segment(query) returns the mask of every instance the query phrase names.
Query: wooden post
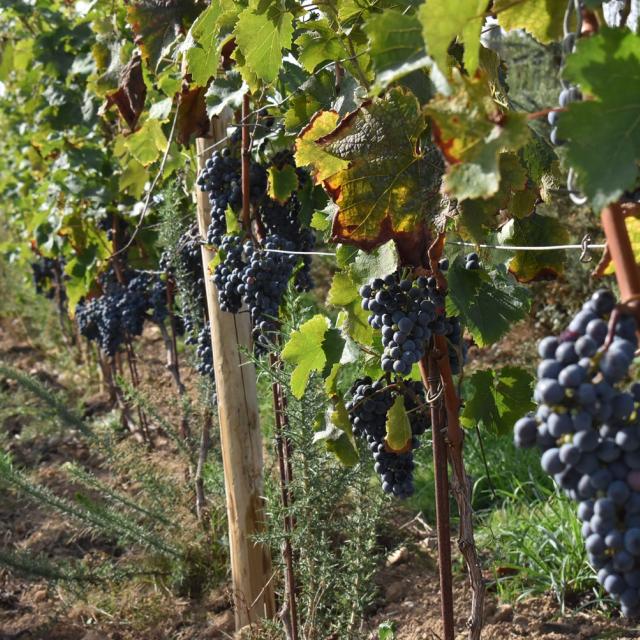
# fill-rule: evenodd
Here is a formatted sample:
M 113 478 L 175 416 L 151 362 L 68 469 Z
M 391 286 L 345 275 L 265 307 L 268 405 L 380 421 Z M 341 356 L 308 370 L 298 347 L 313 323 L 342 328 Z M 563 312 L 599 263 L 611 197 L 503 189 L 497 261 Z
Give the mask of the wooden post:
M 213 258 L 213 253 L 203 246 L 202 255 L 213 353 L 214 369 L 218 401 L 218 411 L 225 483 L 235 618 L 237 630 L 262 618 L 275 616 L 274 594 L 270 583 L 272 570 L 269 548 L 254 542 L 254 536 L 264 531 L 265 521 L 263 502 L 263 464 L 262 437 L 259 421 L 255 367 L 241 352 L 241 347 L 250 350 L 252 345 L 249 313 L 230 314 L 220 311 L 216 287 L 210 277 L 208 266 Z M 225 136 L 225 129 L 228 119 L 214 119 L 213 137 L 196 139 L 198 171 L 202 168 L 211 152 L 207 148 Z M 207 194 L 197 190 L 197 214 L 200 233 L 204 239 L 210 220 L 210 206 Z

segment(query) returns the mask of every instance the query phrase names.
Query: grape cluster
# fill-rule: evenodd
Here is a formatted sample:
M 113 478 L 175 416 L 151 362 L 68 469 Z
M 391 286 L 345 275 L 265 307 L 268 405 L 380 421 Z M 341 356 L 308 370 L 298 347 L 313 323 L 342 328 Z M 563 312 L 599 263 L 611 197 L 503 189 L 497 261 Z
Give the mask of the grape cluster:
M 197 336 L 196 343 L 196 371 L 202 376 L 208 376 L 213 380 L 214 376 L 213 361 L 213 353 L 211 343 L 211 337 L 209 324 L 205 323 L 200 330 Z
M 283 205 L 266 196 L 259 209 L 259 215 L 267 234 L 279 236 L 291 244 L 292 250 L 301 251 L 312 251 L 315 245 L 315 235 L 310 228 L 301 226 L 300 217 L 301 204 L 295 192 Z M 309 290 L 314 286 L 310 275 L 311 261 L 311 255 L 303 255 L 300 260 L 301 265 L 296 272 L 295 282 L 296 290 L 300 292 Z
M 598 579 L 608 593 L 618 600 L 625 616 L 640 616 L 640 384 L 634 383 L 627 390 L 622 386 L 637 349 L 636 324 L 631 315 L 619 315 L 610 344 L 604 349 L 610 329 L 607 323 L 615 306 L 615 298 L 611 292 L 603 289 L 596 292 L 560 336 L 549 336 L 540 341 L 538 348 L 541 358 L 534 398 L 540 404 L 537 412 L 520 419 L 515 426 L 515 444 L 521 447 L 539 446 L 542 450 L 541 465 L 578 505 L 578 511 L 590 563 L 598 572 Z
M 383 490 L 400 498 L 407 498 L 414 493 L 413 476 L 413 450 L 419 446 L 419 438 L 430 426 L 430 420 L 422 384 L 414 381 L 406 382 L 400 389 L 397 385 L 388 386 L 384 377 L 374 382 L 369 376 L 355 381 L 351 388 L 351 397 L 346 406 L 355 437 L 364 438 L 375 460 L 374 468 L 381 480 Z M 409 449 L 403 452 L 393 452 L 385 443 L 387 414 L 398 394 L 403 394 L 412 432 L 412 438 Z
M 207 231 L 207 243 L 212 245 L 219 246 L 223 237 L 227 233 L 226 212 L 228 205 L 235 213 L 242 208 L 241 167 L 240 159 L 233 155 L 230 148 L 226 148 L 221 151 L 214 151 L 212 155 L 206 162 L 197 180 L 198 187 L 203 191 L 208 193 L 208 197 L 211 204 L 211 222 Z M 252 203 L 258 202 L 264 195 L 266 188 L 266 172 L 260 164 L 250 162 L 250 199 Z
M 298 262 L 297 255 L 280 252 L 293 250 L 295 244 L 275 234 L 266 237 L 262 245 L 255 247 L 251 241 L 243 242 L 240 236 L 224 236 L 220 246 L 224 255 L 223 259 L 215 268 L 213 278 L 218 290 L 218 297 L 222 311 L 237 313 L 244 302 L 248 306 L 252 322 L 256 353 L 262 352 L 269 344 L 269 335 L 277 331 L 279 307 L 291 276 Z
M 297 263 L 297 256 L 289 254 L 276 252 L 270 250 L 292 250 L 294 244 L 274 234 L 267 237 L 262 247 L 255 247 L 249 242 L 245 244 L 245 253 L 247 260 L 247 265 L 243 273 L 243 281 L 239 289 L 249 308 L 253 327 L 253 335 L 258 353 L 268 346 L 269 336 L 277 330 L 280 303 L 287 287 L 288 282 Z
M 396 274 L 390 274 L 383 279 L 377 278 L 361 287 L 362 308 L 369 311 L 369 324 L 375 329 L 381 330 L 384 350 L 380 361 L 384 372 L 394 372 L 401 375 L 408 375 L 413 365 L 421 359 L 425 352 L 426 344 L 433 334 L 445 334 L 446 326 L 442 316 L 444 301 L 442 296 L 437 292 L 435 278 L 421 276 L 414 280 L 400 277 Z
M 39 256 L 31 262 L 32 280 L 36 293 L 44 296 L 48 299 L 53 299 L 59 294 L 60 300 L 63 303 L 66 299 L 66 292 L 63 281 L 69 278 L 64 275 L 65 260 L 61 258 L 51 258 Z
M 226 312 L 237 313 L 242 305 L 242 291 L 243 275 L 246 265 L 242 237 L 235 235 L 224 235 L 221 241 L 220 248 L 224 255 L 224 259 L 215 267 L 213 280 L 218 289 L 218 297 L 221 310 Z
M 145 272 L 132 271 L 127 274 L 128 279 L 126 284 L 119 283 L 112 272 L 105 273 L 101 279 L 102 295 L 89 299 L 83 299 L 77 304 L 75 317 L 80 333 L 90 341 L 96 341 L 104 353 L 111 357 L 117 352 L 119 346 L 126 340 L 141 335 L 146 321 L 160 322 L 167 316 L 166 297 L 166 285 L 158 275 Z

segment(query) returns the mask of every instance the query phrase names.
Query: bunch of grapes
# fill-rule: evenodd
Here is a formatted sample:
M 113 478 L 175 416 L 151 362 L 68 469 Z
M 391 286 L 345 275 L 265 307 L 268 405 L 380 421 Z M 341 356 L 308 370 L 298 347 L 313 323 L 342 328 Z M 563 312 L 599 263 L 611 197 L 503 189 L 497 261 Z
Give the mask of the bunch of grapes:
M 226 312 L 237 313 L 242 305 L 242 292 L 243 274 L 246 267 L 242 237 L 235 235 L 224 235 L 221 241 L 220 248 L 224 255 L 224 259 L 215 267 L 213 280 L 218 290 L 218 297 L 221 310 Z
M 362 307 L 370 312 L 369 323 L 374 329 L 381 330 L 384 350 L 381 360 L 382 371 L 406 375 L 410 373 L 412 366 L 420 360 L 425 352 L 426 345 L 433 334 L 445 334 L 446 326 L 442 316 L 444 301 L 442 295 L 437 292 L 435 278 L 421 276 L 414 280 L 400 277 L 396 274 L 390 274 L 383 279 L 377 278 L 370 283 L 361 287 Z
M 419 446 L 419 438 L 430 426 L 430 420 L 422 384 L 414 381 L 389 386 L 383 377 L 374 383 L 369 376 L 355 381 L 351 389 L 351 397 L 346 406 L 355 437 L 366 439 L 367 445 L 373 456 L 375 463 L 374 467 L 381 480 L 383 490 L 400 498 L 405 498 L 413 494 L 414 489 L 413 480 L 413 450 Z M 395 452 L 385 444 L 386 430 L 386 417 L 398 394 L 402 394 L 412 430 L 412 439 L 407 451 Z
M 208 193 L 208 197 L 211 204 L 211 222 L 207 231 L 207 243 L 212 245 L 219 246 L 223 237 L 227 233 L 226 212 L 228 205 L 233 211 L 238 212 L 242 206 L 241 167 L 240 159 L 233 155 L 230 148 L 226 148 L 221 151 L 215 151 L 207 161 L 197 180 L 198 187 L 203 191 Z M 264 196 L 266 189 L 266 170 L 260 165 L 251 161 L 250 168 L 250 201 L 255 204 Z
M 253 335 L 258 352 L 267 347 L 269 340 L 269 335 L 277 331 L 278 323 L 279 307 L 291 276 L 297 263 L 297 256 L 277 251 L 293 250 L 293 243 L 274 234 L 267 237 L 262 247 L 254 247 L 251 242 L 245 243 L 246 266 L 242 275 L 242 284 L 239 289 L 249 309 L 253 327 Z
M 36 293 L 42 295 L 51 300 L 58 294 L 62 303 L 66 300 L 66 292 L 62 281 L 65 279 L 64 272 L 65 261 L 61 258 L 51 258 L 39 256 L 31 262 L 32 280 Z
M 205 323 L 199 332 L 196 341 L 196 371 L 202 376 L 208 376 L 213 380 L 214 376 L 213 361 L 213 355 L 211 343 L 211 337 L 209 324 Z
M 537 412 L 520 419 L 515 426 L 515 444 L 520 447 L 540 446 L 542 452 L 541 465 L 578 505 L 578 512 L 590 562 L 598 572 L 598 579 L 608 593 L 618 600 L 625 616 L 640 615 L 640 384 L 634 383 L 628 388 L 622 387 L 637 348 L 636 323 L 631 315 L 621 315 L 615 325 L 610 343 L 608 322 L 616 304 L 612 292 L 603 289 L 596 292 L 561 335 L 545 337 L 537 347 L 542 360 L 538 367 L 538 381 L 534 396 L 539 405 Z
M 266 197 L 259 208 L 259 215 L 268 235 L 277 236 L 287 241 L 295 251 L 312 251 L 315 245 L 315 235 L 310 228 L 302 226 L 300 222 L 301 203 L 294 192 L 284 205 Z M 314 286 L 310 275 L 311 261 L 311 255 L 302 255 L 300 268 L 296 271 L 295 284 L 297 291 L 308 291 Z
M 126 275 L 128 279 L 126 284 L 119 283 L 112 272 L 108 272 L 101 277 L 102 295 L 87 300 L 83 299 L 77 304 L 75 317 L 80 333 L 90 341 L 96 341 L 105 354 L 112 357 L 125 340 L 141 335 L 146 321 L 150 320 L 155 322 L 162 321 L 167 313 L 165 284 L 157 274 L 131 270 Z

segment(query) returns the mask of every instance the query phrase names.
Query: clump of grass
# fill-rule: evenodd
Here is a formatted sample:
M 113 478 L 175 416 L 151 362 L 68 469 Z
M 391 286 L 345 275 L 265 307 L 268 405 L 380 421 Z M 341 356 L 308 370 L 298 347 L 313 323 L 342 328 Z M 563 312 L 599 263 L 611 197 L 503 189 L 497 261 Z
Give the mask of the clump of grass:
M 531 482 L 523 483 L 515 482 L 512 491 L 499 490 L 503 501 L 502 507 L 488 513 L 477 532 L 477 540 L 480 546 L 489 556 L 499 597 L 506 601 L 518 601 L 533 596 L 553 592 L 563 613 L 568 604 L 574 605 L 580 602 L 582 606 L 595 605 L 605 607 L 607 601 L 598 585 L 595 572 L 588 562 L 581 532 L 581 524 L 576 515 L 576 505 L 556 487 L 550 489 Z

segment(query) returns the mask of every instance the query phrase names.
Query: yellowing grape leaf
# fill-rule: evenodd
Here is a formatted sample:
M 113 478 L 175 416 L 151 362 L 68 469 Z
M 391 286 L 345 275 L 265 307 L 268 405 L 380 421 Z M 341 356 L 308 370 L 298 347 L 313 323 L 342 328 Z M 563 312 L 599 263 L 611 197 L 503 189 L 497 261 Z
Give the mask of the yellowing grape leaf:
M 625 224 L 633 250 L 636 263 L 640 265 L 640 219 L 633 217 L 625 217 Z M 613 261 L 611 261 L 604 273 L 607 275 L 615 274 L 615 265 Z
M 467 71 L 473 76 L 478 66 L 480 45 L 480 35 L 485 16 L 487 5 L 486 0 L 459 0 L 453 4 L 448 0 L 427 0 L 425 4 L 420 7 L 419 17 L 423 27 L 423 33 L 428 52 L 434 59 L 443 73 L 448 74 L 449 62 L 448 49 L 454 39 L 459 38 L 464 44 L 464 55 L 463 60 Z
M 339 114 L 334 111 L 322 111 L 315 114 L 309 123 L 301 132 L 295 143 L 295 160 L 297 166 L 311 166 L 314 179 L 319 182 L 348 166 L 348 162 L 334 156 L 317 146 L 316 141 L 334 130 L 340 118 Z
M 442 167 L 439 153 L 431 145 L 418 151 L 418 139 L 425 127 L 425 120 L 416 97 L 404 89 L 392 89 L 386 96 L 369 101 L 343 119 L 334 130 L 322 137 L 316 137 L 312 123 L 308 132 L 315 141 L 305 146 L 304 164 L 311 164 L 317 180 L 324 176 L 324 187 L 338 208 L 333 220 L 332 235 L 334 240 L 355 245 L 365 250 L 370 250 L 391 239 L 412 238 L 418 229 L 434 219 L 439 211 L 441 200 L 439 192 Z M 331 173 L 334 161 L 340 168 Z M 316 120 L 324 120 L 325 116 L 321 113 Z
M 450 96 L 438 96 L 429 103 L 425 111 L 432 118 L 434 140 L 448 161 L 444 184 L 445 192 L 460 201 L 471 198 L 488 198 L 498 191 L 500 184 L 500 155 L 504 152 L 517 150 L 527 143 L 530 135 L 525 113 L 506 111 L 494 101 L 488 77 L 480 70 L 473 79 L 454 72 L 452 83 L 455 92 Z
M 501 230 L 498 236 L 498 244 L 521 246 L 552 246 L 565 244 L 569 242 L 569 234 L 567 228 L 557 219 L 536 214 L 532 215 L 525 218 L 510 220 Z M 539 251 L 523 250 L 516 251 L 508 263 L 509 270 L 521 282 L 553 279 L 563 272 L 566 260 L 566 250 L 543 250 Z
M 294 166 L 286 164 L 280 169 L 272 165 L 268 171 L 268 183 L 267 192 L 270 198 L 282 204 L 286 202 L 294 191 L 298 188 L 298 177 Z
M 385 442 L 388 448 L 395 452 L 402 452 L 406 450 L 412 439 L 412 431 L 409 419 L 406 412 L 404 400 L 404 396 L 400 394 L 396 396 L 393 404 L 389 410 L 386 417 L 386 431 Z
M 567 3 L 562 0 L 531 0 L 516 2 L 512 0 L 495 0 L 493 10 L 501 27 L 508 31 L 516 29 L 522 29 L 528 32 L 537 40 L 543 44 L 547 44 L 562 37 L 563 16 L 566 9 Z
M 272 83 L 278 76 L 282 63 L 282 50 L 290 48 L 292 43 L 293 27 L 293 15 L 281 9 L 280 3 L 255 3 L 243 11 L 238 17 L 234 32 L 238 49 L 243 54 L 244 63 L 251 72 L 267 83 Z M 250 85 L 249 80 L 245 78 Z

